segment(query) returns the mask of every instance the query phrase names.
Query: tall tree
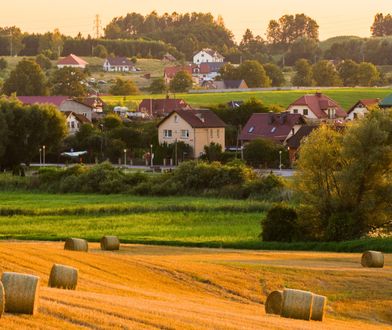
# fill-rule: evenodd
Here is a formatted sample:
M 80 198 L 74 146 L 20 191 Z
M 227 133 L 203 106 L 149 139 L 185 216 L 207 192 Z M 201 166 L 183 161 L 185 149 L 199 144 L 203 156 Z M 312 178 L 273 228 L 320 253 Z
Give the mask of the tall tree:
M 303 58 L 308 60 L 313 63 L 317 61 L 317 58 L 321 56 L 321 51 L 318 44 L 318 41 L 314 39 L 310 39 L 305 37 L 300 37 L 295 40 L 289 48 L 285 58 L 286 65 L 292 65 L 299 59 Z
M 263 87 L 267 87 L 271 86 L 271 81 L 269 77 L 268 77 L 264 68 L 258 61 L 246 61 L 238 67 L 241 78 L 245 80 L 248 86 L 252 88 Z
M 315 81 L 317 86 L 338 86 L 342 85 L 342 82 L 337 72 L 335 67 L 331 62 L 326 60 L 322 60 L 313 65 L 313 78 Z
M 381 76 L 379 71 L 375 65 L 371 63 L 363 62 L 359 64 L 358 71 L 358 81 L 361 86 L 373 86 L 377 85 L 380 81 Z
M 345 86 L 356 86 L 358 83 L 358 71 L 359 67 L 358 63 L 355 62 L 351 60 L 344 60 L 338 67 L 338 72 L 343 82 L 344 87 Z
M 22 59 L 17 65 L 15 69 L 11 73 L 9 77 L 5 82 L 3 88 L 3 92 L 8 95 L 15 93 L 18 95 L 23 95 L 27 96 L 34 95 L 47 95 L 48 91 L 47 87 L 47 83 L 45 75 L 41 68 L 34 60 L 26 59 Z
M 133 81 L 131 80 L 124 80 L 120 78 L 117 78 L 115 83 L 110 89 L 110 93 L 113 95 L 134 95 L 139 93 L 139 91 L 137 87 Z
M 186 92 L 192 87 L 193 83 L 191 75 L 188 72 L 184 71 L 179 71 L 174 77 L 170 83 L 170 90 L 173 92 Z
M 370 29 L 372 33 L 372 36 L 379 37 L 392 35 L 392 15 L 390 14 L 385 15 L 385 16 L 381 13 L 377 13 L 374 18 L 374 21 Z
M 296 61 L 295 65 L 295 69 L 296 73 L 292 79 L 292 84 L 295 86 L 310 86 L 314 85 L 313 72 L 312 67 L 308 60 L 304 59 L 300 59 Z
M 264 65 L 263 66 L 267 74 L 271 81 L 271 86 L 278 87 L 284 85 L 285 81 L 285 79 L 282 71 L 278 65 L 272 63 L 268 63 Z
M 85 82 L 86 76 L 84 72 L 77 68 L 66 67 L 59 69 L 55 70 L 53 74 L 51 79 L 52 91 L 52 95 L 77 96 L 83 96 L 87 94 L 87 88 Z

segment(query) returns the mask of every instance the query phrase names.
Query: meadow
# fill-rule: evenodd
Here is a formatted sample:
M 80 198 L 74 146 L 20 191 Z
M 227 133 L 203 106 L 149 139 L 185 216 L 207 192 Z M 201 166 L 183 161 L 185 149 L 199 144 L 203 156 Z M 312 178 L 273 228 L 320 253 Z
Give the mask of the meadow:
M 392 239 L 364 239 L 346 242 L 300 242 L 292 243 L 262 242 L 259 236 L 262 230 L 261 222 L 272 203 L 255 200 L 239 200 L 186 197 L 145 197 L 126 195 L 49 194 L 41 193 L 14 192 L 0 192 L 0 239 L 9 239 L 55 241 L 64 240 L 70 236 L 80 236 L 95 242 L 99 241 L 103 233 L 119 236 L 124 243 L 159 244 L 177 246 L 212 247 L 257 249 L 342 251 L 359 252 L 370 249 L 392 252 Z
M 206 107 L 226 103 L 233 100 L 240 100 L 245 101 L 254 98 L 258 99 L 269 105 L 279 105 L 285 108 L 298 98 L 305 94 L 314 93 L 319 90 L 310 89 L 308 90 L 271 91 L 234 92 L 218 93 L 205 93 L 191 94 L 187 93 L 181 94 L 175 94 L 175 97 L 183 99 L 189 103 L 192 107 Z M 323 89 L 322 92 L 338 102 L 343 108 L 347 110 L 355 104 L 359 99 L 374 98 L 384 98 L 392 93 L 392 88 L 339 88 L 335 89 Z M 165 98 L 167 95 L 157 94 L 152 95 L 148 94 L 138 94 L 140 95 L 120 96 L 102 96 L 103 100 L 108 103 L 114 105 L 122 103 L 133 102 L 139 103 L 142 99 L 157 98 Z
M 26 242 L 4 241 L 0 243 L 0 266 L 2 270 L 32 274 L 40 277 L 38 311 L 35 316 L 4 313 L 0 322 L 0 329 L 73 329 L 77 328 L 100 329 L 213 329 L 217 330 L 246 329 L 347 329 L 389 329 L 392 324 L 391 303 L 392 255 L 385 255 L 386 266 L 382 269 L 365 269 L 360 266 L 360 254 L 344 254 L 328 253 L 249 251 L 134 245 L 122 245 L 119 252 L 100 251 L 98 243 L 90 243 L 89 253 L 64 250 L 61 242 Z M 271 291 L 287 287 L 307 290 L 324 295 L 328 298 L 324 322 L 294 320 L 266 314 L 263 307 L 267 296 Z M 75 291 L 48 288 L 48 276 L 53 263 L 69 265 L 79 270 L 78 286 Z

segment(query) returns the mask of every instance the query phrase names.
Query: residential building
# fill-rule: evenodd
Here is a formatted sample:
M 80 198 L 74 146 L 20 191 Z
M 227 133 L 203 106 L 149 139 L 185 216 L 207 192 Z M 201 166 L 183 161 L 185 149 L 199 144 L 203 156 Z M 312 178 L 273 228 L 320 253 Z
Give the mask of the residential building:
M 318 121 L 323 121 L 340 119 L 344 119 L 347 114 L 343 109 L 337 102 L 325 95 L 321 93 L 315 93 L 302 96 L 288 106 L 287 111 L 292 114 L 301 114 L 307 119 Z
M 224 57 L 216 51 L 208 48 L 205 48 L 200 51 L 194 54 L 193 59 L 193 63 L 195 64 L 199 64 L 209 62 L 224 62 Z
M 79 57 L 73 54 L 71 54 L 68 56 L 63 58 L 58 61 L 57 66 L 59 68 L 69 67 L 76 68 L 84 69 L 88 64 L 89 63 L 85 61 Z
M 204 147 L 209 145 L 212 143 L 220 144 L 225 151 L 225 124 L 215 113 L 210 110 L 174 110 L 158 124 L 158 136 L 160 144 L 166 143 L 171 144 L 182 141 L 192 147 L 193 153 L 190 157 L 197 158 L 204 154 Z
M 207 63 L 202 63 L 195 68 L 193 70 L 193 75 L 197 77 L 198 78 L 200 83 L 204 81 L 213 81 L 219 74 L 221 67 L 226 63 L 222 62 L 209 62 Z
M 347 113 L 347 115 L 346 119 L 349 120 L 353 120 L 358 118 L 362 118 L 368 113 L 370 108 L 373 107 L 377 106 L 381 99 L 377 98 L 373 98 L 375 99 L 362 99 L 360 100 L 351 107 Z
M 286 140 L 285 145 L 287 146 L 289 154 L 290 164 L 292 164 L 297 160 L 298 156 L 298 152 L 300 148 L 303 139 L 309 135 L 313 130 L 318 128 L 318 126 L 314 125 L 302 125 L 297 131 L 297 132 Z
M 165 117 L 170 113 L 175 110 L 189 110 L 193 108 L 182 99 L 174 99 L 166 98 L 164 99 L 143 99 L 138 108 L 138 112 L 142 112 L 148 114 L 152 118 L 161 117 Z
M 197 67 L 198 66 L 192 65 L 187 65 L 183 66 L 179 66 L 165 67 L 164 70 L 164 80 L 166 84 L 170 84 L 171 81 L 178 72 L 183 71 L 187 72 L 188 73 L 192 76 Z M 194 82 L 198 82 L 197 78 L 196 80 L 195 78 Z
M 60 111 L 65 112 L 71 112 L 85 116 L 89 121 L 95 121 L 100 119 L 104 117 L 103 110 L 104 102 L 100 98 L 95 96 L 70 99 L 63 102 L 59 107 Z
M 164 54 L 162 60 L 165 61 L 172 62 L 176 62 L 177 60 L 174 56 L 169 53 L 165 53 L 167 54 Z
M 69 99 L 69 97 L 67 96 L 17 96 L 17 99 L 26 105 L 39 104 L 50 104 L 55 106 L 59 108 L 61 104 L 65 101 Z
M 392 94 L 388 95 L 387 97 L 380 101 L 379 106 L 381 108 L 392 108 Z
M 136 69 L 133 62 L 129 59 L 125 57 L 108 57 L 104 62 L 103 66 L 103 70 L 109 72 L 132 72 L 136 71 Z
M 291 114 L 287 112 L 281 113 L 254 113 L 250 118 L 242 130 L 239 138 L 242 144 L 256 139 L 263 138 L 270 139 L 278 143 L 284 144 L 286 140 L 297 133 L 301 126 L 305 124 L 305 120 L 301 114 Z
M 211 89 L 246 89 L 249 87 L 248 86 L 245 81 L 246 80 L 223 80 L 221 81 L 214 81 L 210 86 Z
M 67 112 L 63 112 L 66 118 L 66 121 L 68 130 L 68 134 L 71 135 L 75 134 L 80 131 L 80 127 L 84 124 L 91 124 L 91 122 L 88 118 L 83 115 L 78 114 L 71 111 L 65 111 Z

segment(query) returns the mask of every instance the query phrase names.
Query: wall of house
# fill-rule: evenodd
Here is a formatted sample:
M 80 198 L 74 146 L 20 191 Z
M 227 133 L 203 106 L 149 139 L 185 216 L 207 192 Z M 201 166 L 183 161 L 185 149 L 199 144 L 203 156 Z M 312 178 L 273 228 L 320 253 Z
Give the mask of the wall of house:
M 356 116 L 358 118 L 363 118 L 368 112 L 367 108 L 363 107 L 355 107 L 354 110 L 349 113 L 346 119 L 349 120 L 354 120 Z
M 284 142 L 284 143 L 291 137 L 297 133 L 298 131 L 302 126 L 303 125 L 294 125 L 290 132 L 287 136 Z
M 79 68 L 83 69 L 87 66 L 83 65 L 73 65 L 69 64 L 65 65 L 59 64 L 56 66 L 59 68 L 70 67 L 75 68 Z
M 194 147 L 194 157 L 200 157 L 204 152 L 204 147 L 209 145 L 212 143 L 216 143 L 222 145 L 222 151 L 226 150 L 225 149 L 225 128 L 194 128 L 195 132 L 194 134 L 195 138 Z
M 295 113 L 294 111 L 295 109 L 299 111 L 297 113 L 302 115 L 306 118 L 311 119 L 318 119 L 318 117 L 310 110 L 308 106 L 302 105 L 294 105 L 292 106 L 288 106 L 290 107 L 286 110 L 293 114 Z M 307 109 L 308 111 L 308 115 L 304 115 L 304 110 Z
M 74 101 L 70 100 L 66 100 L 60 105 L 59 109 L 64 112 L 67 111 L 71 111 L 75 113 L 83 115 L 89 119 L 91 122 L 92 120 L 92 109 L 84 105 Z
M 70 135 L 72 135 L 78 132 L 80 128 L 80 124 L 78 120 L 72 114 L 67 117 L 67 121 L 68 133 Z

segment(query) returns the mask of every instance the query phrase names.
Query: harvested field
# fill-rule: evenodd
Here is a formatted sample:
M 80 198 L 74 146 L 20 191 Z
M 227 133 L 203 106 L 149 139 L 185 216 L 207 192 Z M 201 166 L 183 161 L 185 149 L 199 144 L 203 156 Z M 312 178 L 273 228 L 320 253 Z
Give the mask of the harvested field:
M 249 251 L 133 245 L 122 245 L 121 250 L 116 252 L 102 251 L 98 242 L 90 244 L 90 253 L 63 250 L 63 242 L 35 242 L 1 241 L 0 246 L 0 266 L 2 271 L 27 273 L 41 277 L 39 306 L 36 316 L 4 314 L 0 322 L 0 328 L 59 329 L 78 328 L 101 329 L 343 329 L 390 329 L 392 325 L 391 305 L 392 301 L 392 254 L 385 254 L 385 267 L 381 269 L 363 268 L 360 263 L 361 253 L 352 254 L 293 252 Z M 328 300 L 326 316 L 324 322 L 293 320 L 265 314 L 263 305 L 269 292 L 286 287 L 307 290 L 327 296 Z M 80 269 L 77 291 L 55 289 L 47 287 L 51 267 L 54 263 L 64 264 Z

